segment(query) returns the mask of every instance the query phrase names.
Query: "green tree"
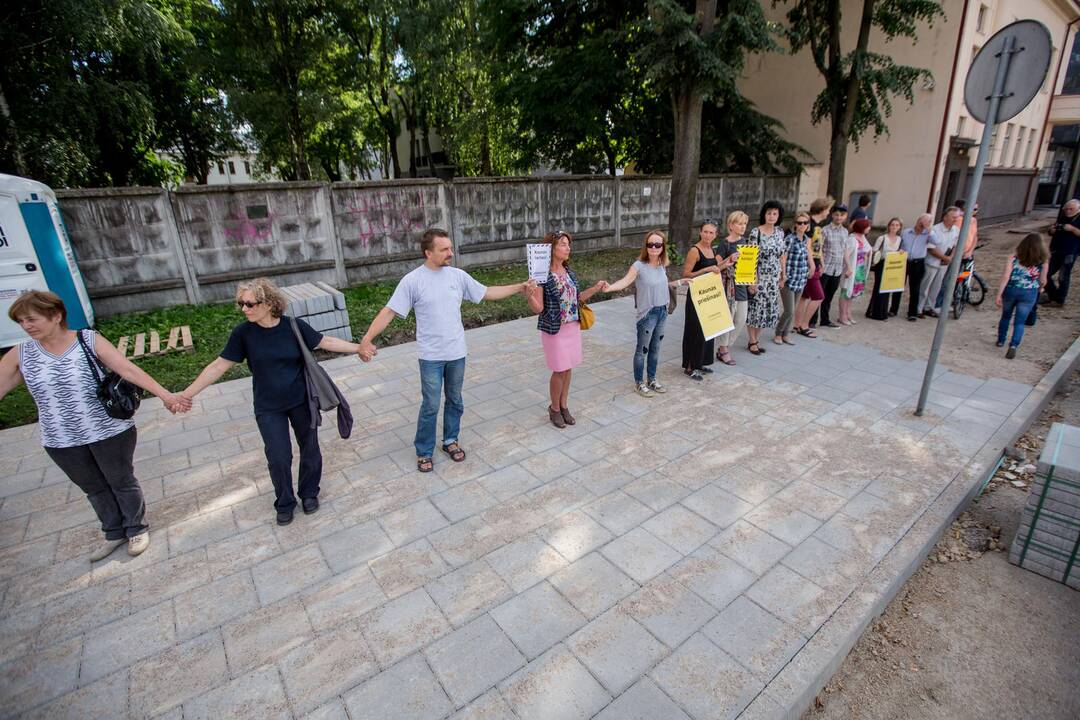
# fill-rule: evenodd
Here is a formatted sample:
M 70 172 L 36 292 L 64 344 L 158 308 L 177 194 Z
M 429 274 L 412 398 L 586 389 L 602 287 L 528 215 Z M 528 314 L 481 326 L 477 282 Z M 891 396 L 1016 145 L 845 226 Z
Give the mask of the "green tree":
M 669 233 L 677 246 L 684 249 L 689 247 L 700 165 L 702 134 L 702 113 L 705 100 L 720 95 L 730 98 L 740 97 L 735 83 L 743 68 L 748 53 L 778 50 L 774 37 L 780 31 L 776 25 L 767 21 L 757 0 L 694 0 L 692 9 L 675 0 L 649 0 L 649 18 L 643 25 L 647 40 L 640 50 L 639 59 L 646 71 L 647 79 L 670 97 L 674 130 L 674 146 L 669 217 Z
M 875 138 L 888 133 L 886 119 L 891 116 L 894 97 L 901 97 L 910 104 L 914 102 L 913 87 L 918 80 L 932 78 L 929 70 L 895 63 L 889 55 L 868 51 L 871 34 L 876 29 L 888 42 L 902 36 L 916 40 L 920 22 L 930 23 L 945 16 L 941 4 L 935 0 L 863 0 L 858 21 L 858 31 L 853 49 L 845 54 L 840 45 L 846 29 L 843 20 L 841 0 L 789 0 L 787 36 L 793 55 L 808 47 L 814 64 L 825 80 L 825 86 L 814 101 L 811 120 L 816 124 L 828 119 L 830 123 L 830 151 L 827 193 L 834 197 L 843 197 L 848 143 L 854 143 L 858 148 L 859 138 L 872 129 Z

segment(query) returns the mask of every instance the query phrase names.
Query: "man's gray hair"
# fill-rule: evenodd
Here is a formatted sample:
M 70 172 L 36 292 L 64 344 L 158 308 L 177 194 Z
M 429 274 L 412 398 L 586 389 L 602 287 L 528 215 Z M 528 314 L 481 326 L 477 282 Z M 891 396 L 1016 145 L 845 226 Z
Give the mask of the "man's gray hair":
M 947 215 L 953 212 L 957 212 L 958 213 L 963 214 L 963 210 L 957 206 L 953 205 L 946 208 L 943 215 Z

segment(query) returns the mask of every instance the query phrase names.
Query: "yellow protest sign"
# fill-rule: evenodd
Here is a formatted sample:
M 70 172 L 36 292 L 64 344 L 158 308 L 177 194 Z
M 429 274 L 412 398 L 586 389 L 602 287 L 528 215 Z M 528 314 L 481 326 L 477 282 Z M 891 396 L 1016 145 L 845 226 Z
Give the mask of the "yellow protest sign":
M 754 285 L 757 283 L 756 274 L 756 268 L 759 248 L 755 245 L 738 245 L 738 257 L 735 267 L 735 277 L 734 282 L 738 285 Z
M 887 293 L 902 292 L 904 288 L 906 269 L 907 253 L 902 251 L 887 253 L 884 260 L 882 272 L 882 277 L 879 290 L 880 293 Z
M 722 278 L 719 274 L 709 272 L 694 279 L 690 283 L 688 295 L 694 304 L 701 328 L 706 341 L 731 330 L 734 326 L 727 298 L 725 296 Z

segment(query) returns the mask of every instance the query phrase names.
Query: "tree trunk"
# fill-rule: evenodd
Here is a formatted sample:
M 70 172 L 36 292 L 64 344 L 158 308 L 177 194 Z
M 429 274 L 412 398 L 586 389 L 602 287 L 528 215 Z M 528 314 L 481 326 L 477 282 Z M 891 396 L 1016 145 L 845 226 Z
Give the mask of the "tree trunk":
M 689 248 L 693 221 L 700 162 L 701 138 L 701 121 L 703 100 L 699 86 L 689 80 L 674 93 L 672 99 L 675 130 L 674 149 L 669 210 L 669 236 L 684 253 Z M 695 14 L 701 36 L 706 37 L 713 32 L 716 13 L 716 0 L 695 0 Z
M 0 115 L 2 115 L 9 129 L 9 140 L 11 148 L 11 154 L 14 165 L 15 172 L 19 175 L 24 177 L 29 175 L 21 152 L 17 127 L 11 115 L 9 106 L 7 102 L 2 86 L 0 86 Z
M 846 158 L 848 142 L 847 135 L 839 125 L 839 121 L 834 121 L 831 137 L 830 146 L 827 194 L 842 204 L 844 200 L 844 185 L 846 165 Z
M 841 85 L 832 102 L 831 117 L 830 155 L 827 194 L 843 203 L 847 148 L 860 92 L 864 66 L 863 56 L 867 50 L 876 0 L 863 0 L 859 32 L 851 66 L 847 75 L 841 75 L 833 81 Z M 830 70 L 838 75 L 841 71 L 839 3 L 835 1 L 830 10 Z

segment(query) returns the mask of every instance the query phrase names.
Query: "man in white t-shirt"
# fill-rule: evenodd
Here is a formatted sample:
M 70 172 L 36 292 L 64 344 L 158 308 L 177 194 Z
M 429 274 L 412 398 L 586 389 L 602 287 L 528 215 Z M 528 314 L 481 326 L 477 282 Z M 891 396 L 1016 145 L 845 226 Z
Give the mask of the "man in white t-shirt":
M 957 244 L 961 227 L 962 212 L 958 207 L 950 206 L 945 212 L 941 222 L 932 227 L 925 264 L 925 272 L 920 291 L 920 311 L 924 316 L 937 317 L 940 307 L 933 307 L 936 301 L 952 257 L 953 251 Z
M 372 339 L 380 334 L 395 317 L 407 317 L 411 310 L 416 314 L 416 331 L 422 392 L 422 400 L 414 443 L 418 470 L 428 473 L 432 470 L 440 392 L 445 391 L 442 450 L 456 462 L 464 461 L 465 455 L 458 442 L 460 422 L 464 407 L 461 394 L 467 350 L 460 309 L 463 299 L 478 303 L 485 300 L 499 300 L 523 291 L 528 283 L 486 287 L 462 270 L 452 266 L 453 251 L 448 232 L 437 228 L 429 228 L 423 234 L 420 242 L 426 261 L 402 278 L 386 306 L 378 313 L 361 341 L 360 356 L 366 362 L 378 353 Z

